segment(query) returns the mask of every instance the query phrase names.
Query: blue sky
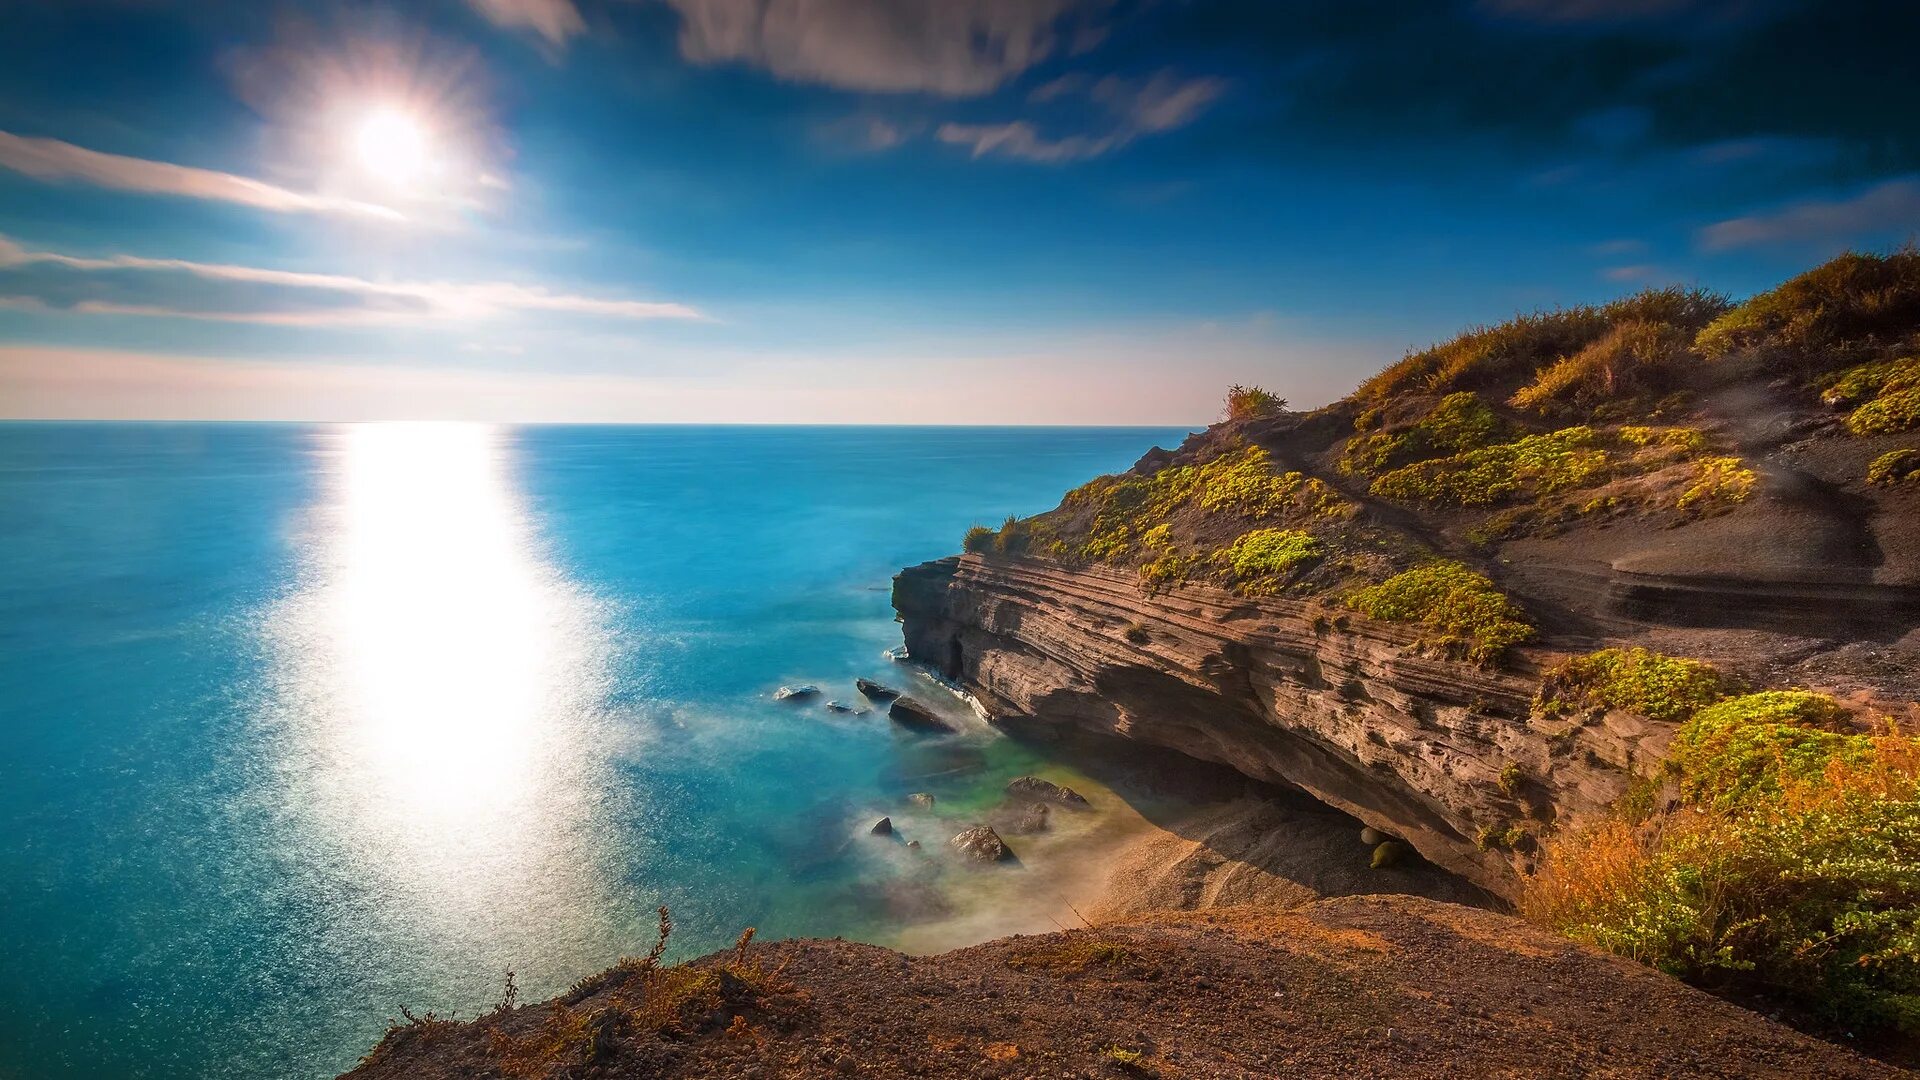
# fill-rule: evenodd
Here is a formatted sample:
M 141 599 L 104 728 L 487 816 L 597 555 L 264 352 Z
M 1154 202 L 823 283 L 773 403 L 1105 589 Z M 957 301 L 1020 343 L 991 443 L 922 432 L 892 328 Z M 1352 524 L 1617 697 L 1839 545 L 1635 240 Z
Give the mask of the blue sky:
M 1204 423 L 1229 382 L 1260 382 L 1307 406 L 1330 400 L 1399 354 L 1475 323 L 1678 281 L 1746 295 L 1848 247 L 1891 247 L 1920 230 L 1920 72 L 1905 52 L 1920 35 L 1914 5 L 1773 0 L 1462 0 L 1456 3 L 1211 3 L 1204 0 L 455 0 L 409 5 L 64 0 L 7 4 L 0 44 L 0 415 L 86 417 L 1024 423 Z

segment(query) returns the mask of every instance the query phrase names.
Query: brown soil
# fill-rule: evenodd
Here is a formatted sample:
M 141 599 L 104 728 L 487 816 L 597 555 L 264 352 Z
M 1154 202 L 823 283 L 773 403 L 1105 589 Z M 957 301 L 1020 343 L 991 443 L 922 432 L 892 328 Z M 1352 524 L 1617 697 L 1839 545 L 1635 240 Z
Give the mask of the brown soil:
M 843 941 L 793 940 L 705 958 L 695 968 L 746 972 L 712 980 L 720 989 L 684 1010 L 622 992 L 614 979 L 579 997 L 557 1018 L 554 1003 L 509 1009 L 469 1023 L 434 1022 L 398 1028 L 351 1076 L 360 1080 L 438 1080 L 491 1077 L 1185 1077 L 1895 1077 L 1909 1074 L 1795 1032 L 1631 962 L 1596 952 L 1494 913 L 1404 895 L 1328 899 L 1286 912 L 1244 907 L 1151 916 L 1089 930 L 1009 938 L 921 958 Z M 545 1057 L 517 1056 L 512 1073 L 501 1071 L 512 1047 L 553 1046 Z M 589 1031 L 571 1042 L 544 1042 L 539 1032 Z

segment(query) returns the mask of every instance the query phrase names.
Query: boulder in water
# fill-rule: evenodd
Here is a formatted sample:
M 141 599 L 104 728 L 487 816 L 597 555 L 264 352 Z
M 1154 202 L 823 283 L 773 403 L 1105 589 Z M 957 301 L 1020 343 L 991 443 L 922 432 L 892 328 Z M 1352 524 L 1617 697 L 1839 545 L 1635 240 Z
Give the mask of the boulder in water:
M 856 712 L 856 707 L 834 700 L 830 700 L 825 703 L 825 708 L 829 711 L 836 713 L 847 714 L 852 714 Z
M 889 719 L 902 726 L 917 731 L 946 734 L 958 730 L 953 724 L 939 716 L 924 704 L 910 697 L 900 696 L 893 701 L 888 712 Z
M 1011 798 L 1033 802 L 1044 802 L 1085 809 L 1089 804 L 1083 796 L 1069 788 L 1032 776 L 1022 776 L 1008 783 L 1006 793 Z
M 819 687 L 809 684 L 794 686 L 782 686 L 773 694 L 774 700 L 796 703 L 808 700 L 819 695 Z
M 915 792 L 907 796 L 907 801 L 914 806 L 929 809 L 935 806 L 936 800 L 932 794 L 924 792 Z
M 859 693 L 871 700 L 878 702 L 885 702 L 890 701 L 901 696 L 901 692 L 897 690 L 864 678 L 857 678 L 855 685 Z
M 977 825 L 954 836 L 948 843 L 951 848 L 970 861 L 982 865 L 1006 863 L 1017 863 L 1018 859 L 993 828 L 986 825 Z
M 1049 826 L 1049 806 L 1043 803 L 1028 803 L 1023 806 L 998 815 L 996 820 L 1000 828 L 1013 835 L 1028 835 L 1046 831 Z
M 870 828 L 870 835 L 879 836 L 893 836 L 893 828 L 890 817 L 882 817 Z

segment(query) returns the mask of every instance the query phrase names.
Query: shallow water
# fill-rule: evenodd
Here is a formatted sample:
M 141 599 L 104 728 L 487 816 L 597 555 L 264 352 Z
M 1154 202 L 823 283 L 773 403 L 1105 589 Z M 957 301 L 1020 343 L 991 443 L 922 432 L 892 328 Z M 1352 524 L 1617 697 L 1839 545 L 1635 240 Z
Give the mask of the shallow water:
M 1109 837 L 1135 819 L 1096 783 L 982 727 L 943 741 L 898 734 L 881 718 L 771 702 L 779 684 L 809 682 L 852 704 L 859 674 L 906 686 L 915 676 L 881 656 L 899 641 L 885 590 L 897 567 L 950 552 L 967 524 L 1048 508 L 1064 489 L 1182 436 L 1167 430 L 1045 429 L 496 428 L 454 425 L 0 425 L 0 931 L 9 977 L 0 981 L 0 1078 L 333 1076 L 368 1048 L 402 1004 L 470 1015 L 492 1004 L 509 967 L 530 1001 L 651 942 L 657 905 L 673 909 L 675 956 L 711 951 L 751 924 L 763 935 L 835 935 L 933 949 L 1011 929 L 1048 929 L 1080 833 Z M 1084 787 L 1107 812 L 1060 821 L 1056 834 L 1025 846 L 1027 876 L 967 874 L 863 834 L 881 813 L 931 849 L 993 802 L 1006 778 L 1033 770 Z M 912 790 L 938 796 L 931 815 L 904 804 Z

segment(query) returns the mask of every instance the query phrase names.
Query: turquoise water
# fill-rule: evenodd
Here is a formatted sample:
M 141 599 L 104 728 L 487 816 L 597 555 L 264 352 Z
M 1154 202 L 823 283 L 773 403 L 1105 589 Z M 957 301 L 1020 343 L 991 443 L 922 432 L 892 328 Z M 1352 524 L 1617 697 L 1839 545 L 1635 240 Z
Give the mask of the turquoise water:
M 722 946 L 747 924 L 762 932 L 901 940 L 907 926 L 969 899 L 860 833 L 881 812 L 932 835 L 939 822 L 898 816 L 903 794 L 926 789 L 957 813 L 979 805 L 1008 774 L 1056 766 L 989 732 L 936 741 L 898 735 L 881 719 L 771 702 L 779 684 L 810 681 L 851 702 L 853 677 L 913 678 L 881 655 L 899 640 L 885 588 L 897 567 L 952 552 L 967 524 L 1050 507 L 1064 489 L 1181 437 L 1166 430 L 0 424 L 0 1078 L 324 1077 L 353 1064 L 403 1005 L 471 1015 L 493 1003 L 508 968 L 530 1001 L 651 942 L 655 906 L 672 907 L 680 956 Z

